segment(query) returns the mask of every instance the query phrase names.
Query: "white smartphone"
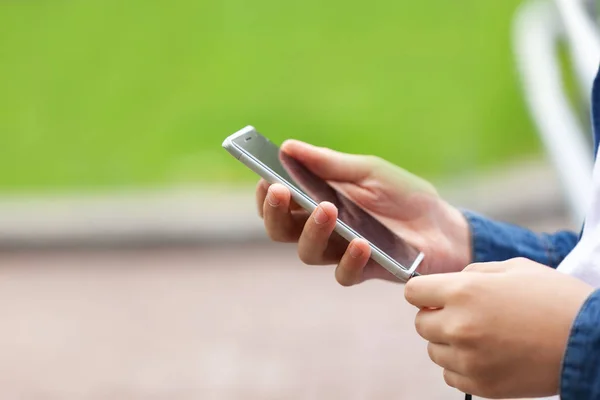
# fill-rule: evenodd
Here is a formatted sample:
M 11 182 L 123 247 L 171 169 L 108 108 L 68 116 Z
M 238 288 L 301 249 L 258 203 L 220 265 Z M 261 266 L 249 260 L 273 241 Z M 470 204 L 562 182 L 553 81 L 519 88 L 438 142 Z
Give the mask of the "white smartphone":
M 418 275 L 416 271 L 424 258 L 424 254 L 406 242 L 379 221 L 326 182 L 314 174 L 298 161 L 279 149 L 279 147 L 257 132 L 254 127 L 248 126 L 225 139 L 222 146 L 237 159 L 268 182 L 282 184 L 290 190 L 293 200 L 310 213 L 322 202 L 329 201 L 339 208 L 335 231 L 349 242 L 359 237 L 369 242 L 371 249 L 371 258 L 401 281 L 406 282 L 412 277 Z

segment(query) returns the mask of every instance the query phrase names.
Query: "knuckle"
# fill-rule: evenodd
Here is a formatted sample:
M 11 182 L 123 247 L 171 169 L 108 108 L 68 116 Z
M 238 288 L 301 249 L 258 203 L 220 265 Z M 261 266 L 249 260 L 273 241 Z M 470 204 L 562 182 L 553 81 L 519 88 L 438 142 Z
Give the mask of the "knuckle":
M 430 341 L 427 346 L 427 349 L 428 355 L 431 361 L 435 362 L 434 363 L 439 365 L 437 361 L 437 356 L 434 350 L 434 346 Z
M 444 334 L 450 342 L 457 344 L 462 344 L 467 345 L 472 341 L 473 337 L 473 328 L 472 324 L 467 321 L 459 320 L 447 325 L 444 329 Z
M 332 235 L 329 231 L 321 231 L 310 225 L 305 225 L 299 238 L 298 255 L 301 261 L 309 265 L 320 265 L 326 263 L 331 246 L 330 240 Z
M 380 180 L 374 179 L 369 182 L 369 188 L 371 189 L 364 194 L 363 198 L 365 205 L 370 207 L 374 207 L 383 203 L 387 203 L 389 199 L 388 196 L 389 189 L 389 185 Z
M 480 296 L 479 290 L 479 286 L 476 280 L 471 276 L 466 274 L 451 287 L 448 290 L 448 294 L 450 301 L 456 304 L 469 304 Z
M 288 243 L 295 242 L 296 239 L 291 229 L 283 227 L 276 227 L 270 224 L 266 224 L 266 231 L 267 235 L 272 241 L 280 243 Z
M 424 326 L 423 321 L 422 315 L 422 311 L 419 311 L 416 316 L 415 319 L 414 323 L 416 332 L 422 337 L 425 338 Z M 428 344 L 428 351 L 430 350 L 430 346 Z
M 278 243 L 290 243 L 294 242 L 294 240 L 292 236 L 284 232 L 280 232 L 276 234 L 274 234 L 271 238 L 271 240 Z
M 280 237 L 279 233 L 272 229 L 268 226 L 266 226 L 266 232 L 269 239 L 275 242 L 279 242 L 280 241 Z
M 454 304 L 458 303 L 462 303 L 463 300 L 468 300 L 469 293 L 467 285 L 463 282 L 455 284 L 448 288 L 447 297 L 448 295 L 448 301 Z
M 450 373 L 449 371 L 445 369 L 443 375 L 445 383 L 450 387 L 454 388 L 462 392 L 467 393 L 473 393 L 481 396 L 481 392 L 477 388 L 473 381 L 470 379 L 462 377 L 454 373 Z
M 358 270 L 350 263 L 348 263 L 342 256 L 342 259 L 338 261 L 338 265 L 335 269 L 335 277 L 337 281 L 341 286 L 348 287 L 356 285 L 362 282 L 363 278 L 362 274 L 362 270 Z
M 482 268 L 483 264 L 481 263 L 473 263 L 471 264 L 470 264 L 464 268 L 463 272 L 476 271 L 480 270 Z
M 354 285 L 355 283 L 351 278 L 343 274 L 337 274 L 336 277 L 337 282 L 342 286 L 345 287 L 350 287 Z
M 266 224 L 266 231 L 268 236 L 272 241 L 282 243 L 287 243 L 293 241 L 293 236 L 289 229 L 278 227 L 273 226 L 275 225 L 270 224 Z
M 307 251 L 306 249 L 298 248 L 298 256 L 301 261 L 305 264 L 309 265 L 313 265 L 318 264 L 318 259 L 314 253 L 315 252 Z
M 443 377 L 445 382 L 448 386 L 453 388 L 457 388 L 458 384 L 458 383 L 456 380 L 454 375 L 448 372 L 449 371 L 445 369 L 443 372 Z
M 460 341 L 461 328 L 459 323 L 453 323 L 447 325 L 443 327 L 443 333 L 446 338 L 453 343 L 456 343 L 459 339 Z

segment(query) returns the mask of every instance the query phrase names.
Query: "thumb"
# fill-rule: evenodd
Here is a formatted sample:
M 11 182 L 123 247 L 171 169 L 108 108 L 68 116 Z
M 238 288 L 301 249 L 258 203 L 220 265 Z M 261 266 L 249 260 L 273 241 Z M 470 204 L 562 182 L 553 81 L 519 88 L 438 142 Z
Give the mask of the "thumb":
M 316 175 L 325 180 L 344 182 L 358 182 L 370 176 L 375 168 L 375 162 L 372 157 L 342 153 L 326 148 L 313 146 L 306 143 L 294 140 L 288 140 L 281 145 L 281 150 L 301 163 Z

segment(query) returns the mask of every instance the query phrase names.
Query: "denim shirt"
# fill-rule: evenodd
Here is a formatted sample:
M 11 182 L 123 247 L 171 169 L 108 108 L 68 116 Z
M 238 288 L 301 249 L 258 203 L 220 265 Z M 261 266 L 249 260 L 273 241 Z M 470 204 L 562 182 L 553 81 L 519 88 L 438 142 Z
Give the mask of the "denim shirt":
M 575 232 L 561 231 L 551 234 L 538 234 L 524 228 L 510 224 L 494 221 L 472 212 L 465 212 L 472 233 L 473 261 L 478 262 L 503 261 L 514 257 L 524 257 L 556 269 L 562 261 L 576 246 L 580 238 Z M 600 399 L 600 290 L 596 290 L 585 302 L 574 322 L 563 361 L 560 380 L 560 395 L 563 400 L 575 400 Z M 600 137 L 600 72 L 595 81 L 592 96 L 592 117 L 594 132 L 595 154 L 597 154 Z

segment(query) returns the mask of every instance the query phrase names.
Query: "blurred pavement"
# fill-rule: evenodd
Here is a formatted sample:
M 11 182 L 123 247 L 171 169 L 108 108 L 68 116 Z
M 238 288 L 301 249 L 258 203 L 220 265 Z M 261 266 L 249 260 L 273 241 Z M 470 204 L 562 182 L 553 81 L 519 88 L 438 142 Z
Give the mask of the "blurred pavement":
M 147 400 L 152 399 L 357 399 L 462 399 L 460 394 L 445 387 L 440 370 L 428 360 L 425 345 L 411 326 L 415 312 L 403 299 L 403 286 L 374 281 L 354 288 L 342 288 L 334 282 L 332 267 L 305 267 L 297 261 L 292 247 L 264 245 L 257 247 L 174 249 L 160 251 L 8 253 L 1 256 L 0 313 L 3 328 L 0 332 L 0 399 L 84 400 L 91 399 Z

